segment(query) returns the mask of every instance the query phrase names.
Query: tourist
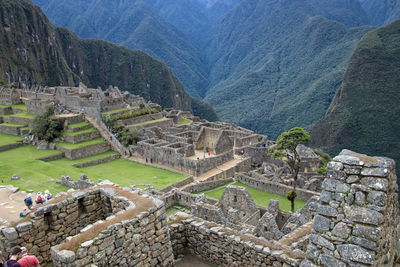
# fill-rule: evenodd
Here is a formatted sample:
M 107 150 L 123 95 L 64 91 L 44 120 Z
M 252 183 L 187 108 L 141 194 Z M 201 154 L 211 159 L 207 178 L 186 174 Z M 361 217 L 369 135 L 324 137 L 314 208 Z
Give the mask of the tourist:
M 25 217 L 28 213 L 27 209 L 24 209 L 22 212 L 21 211 L 19 215 L 20 217 L 21 218 Z
M 151 157 L 150 159 L 150 163 L 152 164 L 153 163 L 153 159 Z
M 44 202 L 44 198 L 41 193 L 42 192 L 38 192 L 36 198 L 35 202 L 37 203 L 35 204 L 43 204 Z
M 148 158 L 146 156 L 146 163 L 148 163 Z
M 44 194 L 45 200 L 46 201 L 47 201 L 51 199 L 52 198 L 52 194 L 48 191 L 50 190 L 45 190 L 45 196 Z
M 25 197 L 24 202 L 28 209 L 31 209 L 33 203 L 32 199 L 31 194 L 28 194 L 26 198 Z
M 3 267 L 21 267 L 17 260 L 20 255 L 21 251 L 22 250 L 18 247 L 14 247 L 16 248 L 13 248 L 10 257 L 10 259 L 6 261 L 3 265 Z
M 38 260 L 35 256 L 31 255 L 28 255 L 28 252 L 26 248 L 25 247 L 21 247 L 21 258 L 22 259 L 18 260 L 18 264 L 19 263 L 21 267 L 40 267 L 39 261 Z

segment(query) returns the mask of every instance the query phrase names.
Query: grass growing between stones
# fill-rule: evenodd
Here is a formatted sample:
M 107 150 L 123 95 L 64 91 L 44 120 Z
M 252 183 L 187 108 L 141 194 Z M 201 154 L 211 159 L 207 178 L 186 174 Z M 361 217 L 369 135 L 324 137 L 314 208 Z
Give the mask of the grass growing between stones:
M 0 178 L 4 180 L 1 184 L 6 185 L 10 184 L 26 191 L 30 189 L 43 192 L 45 189 L 49 189 L 53 194 L 68 190 L 66 186 L 60 185 L 53 182 L 49 182 L 50 179 L 60 180 L 62 175 L 69 176 L 75 180 L 79 179 L 80 174 L 84 173 L 97 184 L 99 178 L 103 180 L 107 179 L 122 186 L 129 186 L 133 184 L 152 184 L 154 188 L 159 189 L 179 181 L 187 177 L 187 175 L 175 173 L 160 169 L 150 167 L 122 159 L 117 159 L 98 165 L 82 168 L 76 168 L 71 165 L 106 157 L 116 152 L 107 152 L 93 156 L 76 160 L 69 160 L 64 158 L 48 162 L 44 162 L 36 159 L 58 154 L 61 151 L 55 150 L 38 150 L 33 146 L 27 145 L 0 153 Z M 11 180 L 12 174 L 18 174 L 22 180 Z
M 63 133 L 64 135 L 75 136 L 88 133 L 96 132 L 98 130 L 95 128 L 91 128 L 77 132 L 71 132 L 73 133 L 65 132 Z
M 24 139 L 23 138 L 22 136 L 17 136 L 1 133 L 0 134 L 0 146 L 12 144 L 19 142 L 20 142 Z
M 36 115 L 24 112 L 22 113 L 18 113 L 10 115 L 13 117 L 19 117 L 24 118 L 33 119 L 37 116 Z
M 11 105 L 12 107 L 18 109 L 23 110 L 27 110 L 26 105 L 24 104 L 14 104 L 16 105 Z
M 80 127 L 82 127 L 90 125 L 90 123 L 85 121 L 81 122 L 72 124 L 68 124 L 68 128 L 72 129 Z
M 270 199 L 274 199 L 279 201 L 280 208 L 284 210 L 291 211 L 291 204 L 289 200 L 287 200 L 286 196 L 282 196 L 277 194 L 272 193 L 263 191 L 246 185 L 239 182 L 237 182 L 232 185 L 246 187 L 256 204 L 267 207 Z M 222 186 L 204 193 L 207 196 L 212 197 L 216 199 L 220 199 L 224 190 L 227 186 Z M 295 202 L 295 209 L 296 211 L 303 207 L 306 203 L 305 201 L 297 200 Z
M 192 121 L 188 119 L 184 118 L 181 118 L 179 122 L 177 123 L 180 125 L 186 125 L 191 123 Z
M 154 123 L 159 122 L 171 120 L 170 118 L 160 118 L 162 119 L 152 120 L 140 123 L 129 125 L 129 127 L 131 127 L 142 126 Z

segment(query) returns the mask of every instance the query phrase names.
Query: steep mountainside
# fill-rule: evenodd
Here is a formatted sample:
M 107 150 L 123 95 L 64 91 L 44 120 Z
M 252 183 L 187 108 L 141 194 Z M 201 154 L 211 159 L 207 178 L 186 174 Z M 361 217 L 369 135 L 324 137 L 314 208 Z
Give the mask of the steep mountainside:
M 139 51 L 133 51 L 123 47 L 114 45 L 104 41 L 90 40 L 82 40 L 68 30 L 54 27 L 47 19 L 40 9 L 28 0 L 1 0 L 0 5 L 0 19 L 3 26 L 0 30 L 0 82 L 5 83 L 19 82 L 30 85 L 37 84 L 53 86 L 63 84 L 73 85 L 81 81 L 92 87 L 114 85 L 129 91 L 143 96 L 166 107 L 175 107 L 190 110 L 192 106 L 192 100 L 180 82 L 164 64 Z M 199 102 L 195 101 L 194 105 L 198 110 Z M 203 108 L 210 109 L 203 102 Z M 210 117 L 215 117 L 211 110 Z M 202 108 L 201 112 L 206 113 Z
M 323 147 L 334 155 L 343 148 L 353 149 L 359 152 L 375 155 L 383 155 L 396 159 L 400 168 L 400 122 L 398 118 L 400 111 L 400 92 L 399 88 L 400 82 L 400 19 L 392 24 L 371 32 L 364 36 L 360 42 L 350 60 L 343 80 L 343 84 L 337 92 L 326 114 L 313 128 L 311 133 L 314 146 Z
M 308 126 L 323 116 L 340 84 L 347 62 L 359 40 L 371 27 L 348 28 L 344 25 L 323 17 L 320 8 L 315 6 L 312 0 L 245 0 L 235 8 L 215 26 L 207 51 L 212 68 L 210 78 L 211 87 L 207 94 L 206 100 L 214 106 L 221 119 L 233 122 L 260 132 L 267 133 L 273 138 L 277 137 L 281 132 L 295 126 Z
M 369 18 L 371 25 L 375 25 L 380 26 L 388 24 L 393 21 L 400 18 L 400 1 L 396 0 L 359 0 L 362 6 L 366 12 Z
M 199 97 L 206 88 L 208 83 L 206 66 L 197 47 L 184 33 L 161 17 L 150 5 L 140 0 L 127 1 L 123 0 L 88 0 L 84 1 L 78 0 L 65 1 L 51 0 L 34 0 L 43 10 L 52 22 L 56 25 L 70 28 L 81 37 L 103 39 L 117 44 L 121 44 L 133 49 L 140 49 L 152 56 L 165 62 L 174 72 L 191 95 Z M 176 16 L 179 12 L 170 14 L 175 17 L 173 22 L 180 19 L 196 19 L 199 23 L 203 23 L 201 14 L 196 14 L 196 9 Z M 166 8 L 168 2 L 157 2 L 150 0 L 147 2 L 157 5 L 161 5 L 162 10 L 169 13 Z M 192 29 L 188 29 L 189 33 L 200 26 L 194 23 Z M 187 17 L 189 13 L 193 17 Z M 196 5 L 191 5 L 194 9 Z

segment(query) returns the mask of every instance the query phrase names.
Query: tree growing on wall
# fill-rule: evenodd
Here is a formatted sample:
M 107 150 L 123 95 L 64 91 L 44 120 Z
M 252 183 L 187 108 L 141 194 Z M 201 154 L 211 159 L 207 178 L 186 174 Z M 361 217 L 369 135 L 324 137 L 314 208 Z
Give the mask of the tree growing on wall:
M 36 116 L 33 122 L 32 133 L 40 140 L 44 140 L 48 142 L 52 141 L 60 136 L 61 136 L 62 130 L 63 128 L 61 119 L 55 118 L 54 117 L 54 107 L 50 105 L 46 107 L 46 111 L 42 114 L 38 116 Z
M 300 127 L 296 127 L 291 129 L 287 132 L 283 132 L 278 138 L 276 143 L 276 147 L 279 152 L 276 151 L 271 155 L 277 157 L 283 155 L 282 159 L 286 161 L 290 167 L 294 182 L 293 183 L 293 190 L 288 193 L 288 198 L 291 202 L 291 209 L 293 213 L 295 210 L 296 188 L 297 179 L 300 166 L 301 159 L 296 149 L 299 144 L 306 144 L 310 143 L 311 139 L 309 133 Z

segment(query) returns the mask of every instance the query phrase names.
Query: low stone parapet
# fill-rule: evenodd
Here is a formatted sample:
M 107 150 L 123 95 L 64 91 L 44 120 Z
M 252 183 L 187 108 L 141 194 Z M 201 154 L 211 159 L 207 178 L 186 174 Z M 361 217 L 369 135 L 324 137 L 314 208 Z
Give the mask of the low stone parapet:
M 305 258 L 305 254 L 300 251 L 293 252 L 288 247 L 280 245 L 278 242 L 266 241 L 249 234 L 244 234 L 237 231 L 212 222 L 205 221 L 193 216 L 185 218 L 180 218 L 170 221 L 170 232 L 174 254 L 177 255 L 183 253 L 187 250 L 194 255 L 198 255 L 216 264 L 224 266 L 299 266 L 301 261 Z
M 110 150 L 110 146 L 108 142 L 101 142 L 103 143 L 99 143 L 82 147 L 80 148 L 70 149 L 58 146 L 57 145 L 57 149 L 63 151 L 65 155 L 65 157 L 72 160 L 85 157 L 94 155 L 102 153 L 107 151 Z
M 85 133 L 75 135 L 65 134 L 63 136 L 64 140 L 67 142 L 74 144 L 86 141 L 91 140 L 100 136 L 100 134 L 96 129 L 96 131 Z
M 12 135 L 19 136 L 21 132 L 21 128 L 25 127 L 21 125 L 19 126 L 3 124 L 1 125 L 0 126 L 0 132 L 3 133 Z

